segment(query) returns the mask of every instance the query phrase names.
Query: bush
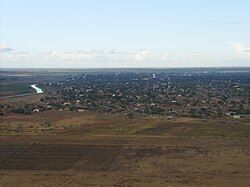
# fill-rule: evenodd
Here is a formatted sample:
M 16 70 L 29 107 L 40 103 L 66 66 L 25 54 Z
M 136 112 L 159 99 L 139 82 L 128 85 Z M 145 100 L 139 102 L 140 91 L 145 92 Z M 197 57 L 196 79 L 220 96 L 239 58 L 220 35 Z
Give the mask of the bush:
M 21 114 L 25 113 L 25 110 L 22 108 L 19 107 L 12 109 L 13 114 L 14 113 Z

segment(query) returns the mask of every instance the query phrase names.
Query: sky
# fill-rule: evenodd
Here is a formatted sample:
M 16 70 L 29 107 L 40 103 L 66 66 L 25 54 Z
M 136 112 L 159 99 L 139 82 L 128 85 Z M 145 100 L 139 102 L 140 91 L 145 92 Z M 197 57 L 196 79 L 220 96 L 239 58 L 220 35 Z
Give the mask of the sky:
M 0 68 L 129 68 L 161 68 L 184 67 L 229 67 L 250 66 L 250 0 L 245 0 L 0 0 Z

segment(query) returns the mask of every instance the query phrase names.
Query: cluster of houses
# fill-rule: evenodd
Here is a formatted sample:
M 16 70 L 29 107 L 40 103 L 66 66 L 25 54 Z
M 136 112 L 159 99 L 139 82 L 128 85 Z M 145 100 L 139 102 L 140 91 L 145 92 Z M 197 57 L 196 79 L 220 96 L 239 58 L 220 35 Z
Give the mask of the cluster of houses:
M 232 117 L 237 118 L 244 114 L 249 114 L 249 83 L 246 79 L 241 80 L 241 76 L 235 76 L 229 72 L 228 74 L 212 73 L 208 74 L 204 73 L 190 73 L 180 72 L 176 73 L 124 72 L 107 72 L 105 73 L 85 73 L 70 77 L 62 81 L 47 83 L 42 85 L 46 92 L 45 96 L 37 106 L 25 106 L 32 112 L 39 112 L 45 110 L 67 110 L 81 112 L 86 110 L 104 113 L 108 114 L 113 113 L 120 113 L 124 115 L 132 116 L 136 114 L 157 115 L 180 116 L 204 118 L 213 118 Z

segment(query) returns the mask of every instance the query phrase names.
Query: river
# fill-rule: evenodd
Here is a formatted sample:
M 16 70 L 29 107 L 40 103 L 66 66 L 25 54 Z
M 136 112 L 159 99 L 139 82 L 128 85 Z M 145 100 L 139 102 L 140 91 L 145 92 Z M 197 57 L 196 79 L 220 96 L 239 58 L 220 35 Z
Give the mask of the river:
M 35 85 L 34 83 L 33 85 L 31 85 L 32 88 L 36 90 L 37 93 L 43 93 L 43 90 Z

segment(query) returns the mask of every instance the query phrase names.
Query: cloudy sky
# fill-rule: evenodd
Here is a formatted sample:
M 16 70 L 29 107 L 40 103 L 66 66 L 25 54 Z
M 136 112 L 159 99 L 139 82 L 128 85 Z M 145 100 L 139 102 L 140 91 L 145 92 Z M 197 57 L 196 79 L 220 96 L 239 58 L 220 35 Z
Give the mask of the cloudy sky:
M 0 0 L 0 68 L 11 67 L 15 68 L 24 67 L 34 67 L 51 68 L 57 67 L 80 68 L 136 67 L 200 67 L 235 66 L 250 66 L 250 0 L 245 0 Z

